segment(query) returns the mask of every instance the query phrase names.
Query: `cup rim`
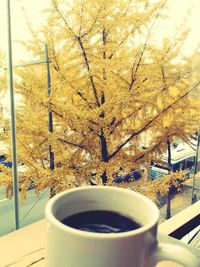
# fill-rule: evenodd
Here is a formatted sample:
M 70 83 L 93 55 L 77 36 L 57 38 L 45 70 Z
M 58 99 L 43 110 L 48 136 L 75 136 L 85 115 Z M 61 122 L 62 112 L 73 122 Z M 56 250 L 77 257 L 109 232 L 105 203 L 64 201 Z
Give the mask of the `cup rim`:
M 154 202 L 145 196 L 139 193 L 125 188 L 121 188 L 113 186 L 80 186 L 82 187 L 78 187 L 70 189 L 64 190 L 65 191 L 59 193 L 49 200 L 45 208 L 45 214 L 46 220 L 52 224 L 60 230 L 69 232 L 74 235 L 90 238 L 101 239 L 117 239 L 119 238 L 138 235 L 146 232 L 151 229 L 155 226 L 157 225 L 159 218 L 159 212 L 158 208 Z M 130 194 L 136 196 L 144 201 L 150 205 L 154 211 L 154 213 L 151 220 L 152 221 L 145 225 L 143 225 L 139 228 L 138 229 L 125 232 L 115 233 L 101 233 L 89 232 L 76 229 L 69 226 L 65 225 L 61 222 L 53 215 L 52 210 L 58 199 L 62 198 L 63 196 L 76 191 L 83 191 L 85 190 L 110 190 L 118 192 L 124 192 L 124 190 L 127 190 L 126 194 Z

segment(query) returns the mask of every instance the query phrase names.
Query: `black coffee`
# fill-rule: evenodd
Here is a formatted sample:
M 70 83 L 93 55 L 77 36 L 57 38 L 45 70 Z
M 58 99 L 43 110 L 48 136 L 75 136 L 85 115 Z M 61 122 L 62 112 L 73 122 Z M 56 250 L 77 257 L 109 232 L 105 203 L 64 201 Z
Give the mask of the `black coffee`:
M 96 210 L 92 211 L 88 211 L 75 214 L 65 218 L 62 222 L 64 224 L 73 228 L 85 231 L 99 233 L 116 233 L 125 232 L 133 230 L 135 230 L 141 227 L 142 226 L 132 219 L 123 215 L 119 213 L 110 211 L 105 211 Z

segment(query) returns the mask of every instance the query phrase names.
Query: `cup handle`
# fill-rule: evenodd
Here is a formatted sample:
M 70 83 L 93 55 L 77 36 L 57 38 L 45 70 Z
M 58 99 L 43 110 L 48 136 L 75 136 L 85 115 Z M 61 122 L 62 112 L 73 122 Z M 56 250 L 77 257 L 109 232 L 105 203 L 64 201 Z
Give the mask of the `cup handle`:
M 188 249 L 183 246 L 162 242 L 164 243 L 158 243 L 158 246 L 157 246 L 152 250 L 148 264 L 148 267 L 151 266 L 151 267 L 156 266 L 156 264 L 162 261 L 166 260 L 173 261 L 182 265 L 185 267 L 200 267 L 200 260 Z

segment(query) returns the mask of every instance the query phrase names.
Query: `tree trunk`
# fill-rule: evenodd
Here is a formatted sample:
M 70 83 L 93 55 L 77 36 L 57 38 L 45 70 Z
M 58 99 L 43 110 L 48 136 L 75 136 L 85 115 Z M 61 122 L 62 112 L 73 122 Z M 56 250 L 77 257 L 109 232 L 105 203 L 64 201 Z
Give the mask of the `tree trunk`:
M 104 185 L 106 185 L 107 181 L 107 174 L 105 170 L 101 176 L 103 186 Z
M 102 161 L 104 162 L 108 162 L 108 157 L 107 142 L 104 134 L 103 129 L 101 129 L 100 140 L 101 149 L 102 157 Z M 107 174 L 105 170 L 104 170 L 103 174 L 101 176 L 103 185 L 106 185 L 107 181 Z
M 54 165 L 54 153 L 53 153 L 51 145 L 49 145 L 49 150 L 50 164 L 50 168 L 53 172 L 55 166 Z M 50 198 L 51 198 L 56 195 L 56 192 L 54 186 L 51 186 L 50 191 Z
M 168 138 L 167 143 L 168 157 L 168 167 L 171 172 L 171 145 L 170 147 L 171 144 Z
M 100 140 L 101 145 L 102 159 L 103 162 L 108 162 L 108 157 L 107 142 L 103 129 L 101 129 Z M 106 30 L 107 29 L 103 28 L 102 33 L 102 42 L 105 49 L 106 43 L 106 36 L 107 38 Z M 108 180 L 106 171 L 104 170 L 101 176 L 103 186 L 104 185 L 106 185 L 107 181 Z M 105 94 L 103 90 L 101 92 L 101 104 L 102 106 L 105 102 Z M 106 83 L 106 70 L 107 69 L 103 68 L 103 79 Z M 106 50 L 104 50 L 103 53 L 103 58 L 105 61 L 106 57 Z M 105 118 L 105 113 L 103 110 L 102 113 L 100 115 L 101 118 Z
M 172 218 L 171 217 L 171 191 L 169 188 L 169 191 L 167 195 L 166 204 L 167 208 L 166 206 L 166 219 Z
M 167 207 L 166 208 L 166 219 L 172 218 L 171 217 L 171 191 L 170 187 L 167 195 L 166 204 Z M 171 144 L 168 138 L 167 142 L 168 156 L 168 163 L 169 175 L 171 172 L 171 146 L 170 146 Z

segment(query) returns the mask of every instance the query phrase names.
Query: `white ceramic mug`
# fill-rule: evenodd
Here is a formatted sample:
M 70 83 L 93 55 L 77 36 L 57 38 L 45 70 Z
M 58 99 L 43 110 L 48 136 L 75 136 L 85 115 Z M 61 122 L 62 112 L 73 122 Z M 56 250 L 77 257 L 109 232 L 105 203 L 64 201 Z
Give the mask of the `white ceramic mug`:
M 159 211 L 155 204 L 150 200 L 142 195 L 127 189 L 105 186 L 88 186 L 68 190 L 61 193 L 52 198 L 48 203 L 46 207 L 47 231 L 46 267 L 141 267 L 148 267 L 155 266 L 158 261 L 165 260 L 173 260 L 187 267 L 196 267 L 200 266 L 198 259 L 188 250 L 183 247 L 165 243 L 159 245 L 156 238 L 157 234 L 157 225 L 159 217 Z M 91 210 L 105 210 L 119 212 L 138 221 L 143 226 L 139 229 L 121 233 L 93 233 L 75 229 L 65 225 L 61 221 L 69 215 Z

